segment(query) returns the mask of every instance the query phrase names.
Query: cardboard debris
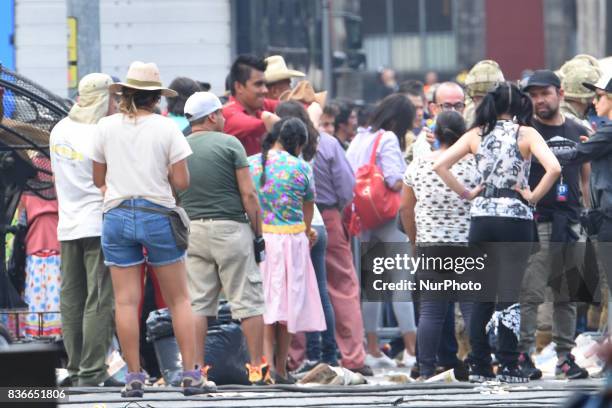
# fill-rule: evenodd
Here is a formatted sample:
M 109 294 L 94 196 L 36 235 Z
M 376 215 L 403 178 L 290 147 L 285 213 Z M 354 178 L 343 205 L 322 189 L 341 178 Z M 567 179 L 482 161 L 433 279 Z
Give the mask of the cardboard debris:
M 426 380 L 425 383 L 441 382 L 448 383 L 459 382 L 456 378 L 454 374 L 454 369 L 450 369 L 434 376 Z
M 332 367 L 326 364 L 321 363 L 308 372 L 299 382 L 299 384 L 312 384 L 335 385 L 353 385 L 366 384 L 367 382 L 364 376 L 358 373 L 355 373 L 343 367 Z

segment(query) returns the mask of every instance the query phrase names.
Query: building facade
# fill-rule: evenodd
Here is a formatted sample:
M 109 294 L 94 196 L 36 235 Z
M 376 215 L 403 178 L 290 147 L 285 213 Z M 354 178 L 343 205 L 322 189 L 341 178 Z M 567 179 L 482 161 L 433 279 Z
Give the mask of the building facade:
M 264 56 L 282 53 L 290 65 L 308 73 L 308 77 L 319 90 L 325 84 L 324 55 L 331 55 L 331 96 L 371 100 L 370 90 L 376 79 L 376 72 L 383 67 L 395 68 L 400 78 L 421 78 L 429 70 L 436 70 L 442 79 L 453 78 L 458 72 L 469 68 L 477 61 L 488 58 L 497 60 L 508 78 L 517 80 L 524 69 L 557 68 L 567 59 L 578 53 L 588 53 L 600 58 L 612 54 L 612 0 L 403 0 L 92 0 L 100 3 L 101 70 L 121 78 L 132 60 L 154 61 L 159 65 L 165 84 L 177 76 L 185 76 L 211 83 L 213 92 L 222 93 L 232 59 L 240 53 L 252 53 Z M 0 4 L 0 61 L 63 96 L 68 95 L 68 38 L 66 0 L 2 0 Z M 324 41 L 324 24 L 329 30 L 329 41 Z

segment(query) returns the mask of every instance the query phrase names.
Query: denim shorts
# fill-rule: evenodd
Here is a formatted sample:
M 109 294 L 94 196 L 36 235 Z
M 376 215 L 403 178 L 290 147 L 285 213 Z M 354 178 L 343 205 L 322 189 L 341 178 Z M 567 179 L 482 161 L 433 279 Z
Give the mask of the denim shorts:
M 104 214 L 102 233 L 102 248 L 107 266 L 127 267 L 142 264 L 146 261 L 153 266 L 165 266 L 185 259 L 186 251 L 178 249 L 172 230 L 169 219 L 166 215 L 148 212 L 132 208 L 113 208 Z M 135 207 L 166 208 L 142 199 L 131 199 L 122 202 L 121 206 Z M 146 255 L 142 251 L 146 249 Z

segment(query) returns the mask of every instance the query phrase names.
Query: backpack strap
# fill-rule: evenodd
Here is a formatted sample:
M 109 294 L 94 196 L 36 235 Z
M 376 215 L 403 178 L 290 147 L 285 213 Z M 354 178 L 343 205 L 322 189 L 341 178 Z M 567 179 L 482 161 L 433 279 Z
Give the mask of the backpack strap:
M 376 155 L 377 150 L 381 139 L 384 133 L 384 130 L 380 129 L 377 133 L 376 139 L 374 143 L 373 148 L 370 159 L 370 165 L 375 165 Z

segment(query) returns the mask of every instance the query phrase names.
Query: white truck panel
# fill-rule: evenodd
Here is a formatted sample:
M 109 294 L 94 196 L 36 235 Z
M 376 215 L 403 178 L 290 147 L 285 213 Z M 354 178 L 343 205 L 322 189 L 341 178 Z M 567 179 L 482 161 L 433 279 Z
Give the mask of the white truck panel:
M 68 81 L 67 76 L 67 41 L 66 8 L 65 0 L 15 0 L 15 40 L 16 70 L 25 76 L 39 83 L 60 96 L 67 96 Z
M 230 0 L 100 0 L 101 51 L 102 71 L 123 79 L 131 62 L 137 60 L 158 63 L 165 86 L 176 76 L 187 76 L 194 79 L 211 83 L 213 92 L 220 93 L 224 92 L 224 82 L 231 63 L 231 45 Z M 65 0 L 15 0 L 15 37 L 16 67 L 19 72 L 62 96 L 67 96 L 67 13 Z

